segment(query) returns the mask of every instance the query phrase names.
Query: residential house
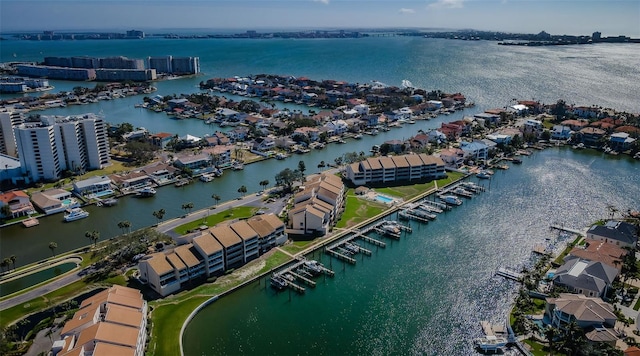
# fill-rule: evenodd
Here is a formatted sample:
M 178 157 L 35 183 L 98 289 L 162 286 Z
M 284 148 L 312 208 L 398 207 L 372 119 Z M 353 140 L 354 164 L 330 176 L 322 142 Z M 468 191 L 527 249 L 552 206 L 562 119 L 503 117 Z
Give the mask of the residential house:
M 578 139 L 586 146 L 591 147 L 600 147 L 606 133 L 604 130 L 598 128 L 592 127 L 585 127 L 579 131 L 578 135 Z
M 124 191 L 132 191 L 152 185 L 154 183 L 151 177 L 142 171 L 135 171 L 130 173 L 122 174 L 115 174 L 109 175 L 114 184 Z
M 565 120 L 561 122 L 561 125 L 570 127 L 571 130 L 576 132 L 588 126 L 589 122 L 585 120 L 581 120 L 569 119 L 570 120 Z
M 319 131 L 317 128 L 311 127 L 300 127 L 295 129 L 294 134 L 293 132 L 291 136 L 294 141 L 296 137 L 304 139 L 304 138 L 308 138 L 310 141 L 314 142 L 319 140 Z
M 551 321 L 551 326 L 561 330 L 566 330 L 573 323 L 584 330 L 586 338 L 593 342 L 605 342 L 614 345 L 619 337 L 618 332 L 614 329 L 617 317 L 612 306 L 596 297 L 587 297 L 580 295 L 565 293 L 561 293 L 558 298 L 547 298 L 545 312 Z
M 446 166 L 450 167 L 454 167 L 456 168 L 462 166 L 464 163 L 465 153 L 462 149 L 458 148 L 449 148 L 441 150 L 439 154 L 440 158 Z
M 36 192 L 32 193 L 31 200 L 35 206 L 47 215 L 62 212 L 68 209 L 81 206 L 72 193 L 73 192 L 61 189 L 50 189 L 42 192 Z
M 330 130 L 332 130 L 334 135 L 337 135 L 342 136 L 346 131 L 347 133 L 348 127 L 347 123 L 343 120 L 332 120 L 334 121 L 330 121 L 323 126 L 327 128 Z
M 149 142 L 153 145 L 157 147 L 162 149 L 166 149 L 168 145 L 175 136 L 175 135 L 169 133 L 161 132 L 162 133 L 158 133 L 150 135 L 148 137 Z
M 209 148 L 203 150 L 203 153 L 210 155 L 211 161 L 212 166 L 217 167 L 227 167 L 231 165 L 231 154 L 234 147 L 229 145 L 218 145 L 213 147 Z
M 632 224 L 622 221 L 611 220 L 604 225 L 592 225 L 587 232 L 587 239 L 602 241 L 614 244 L 621 247 L 632 247 L 636 245 L 638 240 L 638 235 L 636 227 Z
M 572 258 L 580 258 L 584 260 L 601 262 L 620 271 L 622 267 L 622 261 L 627 252 L 623 249 L 615 244 L 603 241 L 588 239 L 586 239 L 586 246 L 578 246 L 573 248 L 565 259 L 567 261 Z
M 263 153 L 274 149 L 276 145 L 275 140 L 271 137 L 259 137 L 255 139 L 254 138 L 253 144 L 251 150 L 253 152 L 259 153 Z
M 36 212 L 32 204 L 28 195 L 23 191 L 16 190 L 0 194 L 0 207 L 8 206 L 10 210 L 10 214 L 6 215 L 0 211 L 0 215 L 4 217 L 14 218 L 22 216 L 26 216 L 32 214 Z
M 631 148 L 631 145 L 637 140 L 630 137 L 629 133 L 623 132 L 618 132 L 610 135 L 608 146 L 613 150 L 619 152 L 625 151 Z
M 79 195 L 89 196 L 104 195 L 113 194 L 112 186 L 112 182 L 110 178 L 106 176 L 96 176 L 83 180 L 77 181 L 73 183 L 73 192 Z
M 204 153 L 200 153 L 200 154 L 181 156 L 176 159 L 173 164 L 177 167 L 182 169 L 185 168 L 192 170 L 196 170 L 207 167 L 211 166 L 212 160 L 209 154 Z
M 162 185 L 167 183 L 173 181 L 178 174 L 178 170 L 173 166 L 169 164 L 165 163 L 158 163 L 153 165 L 145 167 L 141 170 L 157 185 Z
M 536 136 L 537 137 L 541 134 L 544 128 L 542 122 L 539 120 L 531 119 L 527 119 L 524 124 L 523 131 L 526 134 L 532 134 Z
M 488 146 L 483 142 L 479 140 L 475 140 L 472 142 L 462 141 L 460 144 L 460 148 L 464 153 L 465 158 L 470 158 L 476 161 L 486 161 L 488 158 Z
M 551 139 L 558 140 L 566 140 L 570 138 L 572 130 L 569 126 L 559 125 L 554 125 L 552 130 L 551 133 Z
M 554 286 L 564 287 L 571 292 L 591 297 L 604 297 L 618 274 L 617 269 L 601 262 L 584 260 L 575 256 L 572 258 L 568 258 L 566 262 L 556 270 L 553 280 Z

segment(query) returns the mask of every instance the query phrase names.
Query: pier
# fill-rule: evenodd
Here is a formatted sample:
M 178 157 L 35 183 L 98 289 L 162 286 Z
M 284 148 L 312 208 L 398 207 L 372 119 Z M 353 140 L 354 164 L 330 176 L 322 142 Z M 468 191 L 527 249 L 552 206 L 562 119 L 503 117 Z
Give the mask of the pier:
M 403 210 L 398 211 L 398 216 L 403 219 L 408 220 L 415 220 L 423 223 L 427 223 L 431 220 L 435 219 L 435 216 L 432 218 L 426 216 L 422 216 L 418 211 L 407 209 Z
M 331 249 L 327 248 L 326 251 L 328 254 L 339 259 L 350 263 L 351 264 L 356 264 L 356 260 L 353 258 L 340 253 Z
M 512 270 L 502 267 L 500 267 L 496 273 L 496 275 L 509 279 L 516 281 L 520 281 L 520 280 L 522 276 L 521 274 Z
M 552 229 L 558 230 L 560 231 L 567 232 L 578 235 L 583 236 L 584 236 L 584 232 L 582 231 L 566 227 L 563 225 L 552 224 L 550 227 Z
M 437 208 L 443 211 L 446 211 L 451 210 L 451 206 L 447 205 L 447 204 L 435 201 L 425 200 L 424 199 L 421 203 L 421 204 Z

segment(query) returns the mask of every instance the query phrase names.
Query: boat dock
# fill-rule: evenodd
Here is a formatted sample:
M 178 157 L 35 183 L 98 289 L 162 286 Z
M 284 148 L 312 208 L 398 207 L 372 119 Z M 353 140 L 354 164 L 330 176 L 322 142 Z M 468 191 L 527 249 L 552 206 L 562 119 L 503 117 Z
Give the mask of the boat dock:
M 451 210 L 451 206 L 447 205 L 447 204 L 435 201 L 425 200 L 424 200 L 419 204 L 434 207 L 439 209 L 442 211 L 446 211 Z
M 549 228 L 561 231 L 567 232 L 578 235 L 583 236 L 584 236 L 584 232 L 582 231 L 566 227 L 563 225 L 552 224 Z
M 496 273 L 496 275 L 509 279 L 516 281 L 520 281 L 522 277 L 521 273 L 516 272 L 512 270 L 502 267 L 500 267 Z
M 316 288 L 316 282 L 310 278 L 312 278 L 320 274 L 324 274 L 333 277 L 336 273 L 316 261 L 311 261 L 304 259 L 299 259 L 297 262 L 274 274 L 274 276 L 286 280 L 286 286 L 301 294 L 305 292 L 306 288 L 294 283 L 298 281 L 312 288 Z
M 23 226 L 27 227 L 27 228 L 39 225 L 39 221 L 38 219 L 34 217 L 29 217 L 31 218 L 22 221 Z
M 423 223 L 427 223 L 432 220 L 436 217 L 430 214 L 422 213 L 418 210 L 404 209 L 405 210 L 400 210 L 398 213 L 399 218 L 401 218 L 405 220 L 415 220 Z
M 542 255 L 547 255 L 551 256 L 552 254 L 552 249 L 550 249 L 550 246 L 545 246 L 545 245 L 541 243 L 536 243 L 538 244 L 535 244 L 532 250 L 534 253 Z

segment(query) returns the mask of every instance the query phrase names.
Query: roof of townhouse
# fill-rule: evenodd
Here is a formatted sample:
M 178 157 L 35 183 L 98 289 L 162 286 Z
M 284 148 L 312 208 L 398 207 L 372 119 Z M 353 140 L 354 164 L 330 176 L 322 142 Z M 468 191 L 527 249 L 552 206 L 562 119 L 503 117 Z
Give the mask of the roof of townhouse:
M 314 198 L 311 202 L 317 208 L 321 210 L 327 211 L 329 212 L 333 210 L 334 206 L 331 204 L 320 199 L 316 198 Z
M 366 160 L 359 162 L 365 171 L 368 170 L 372 169 L 371 164 L 369 162 L 370 159 L 366 159 Z
M 323 173 L 321 176 L 322 180 L 332 185 L 337 187 L 341 187 L 344 185 L 341 178 L 337 176 L 336 175 Z
M 368 163 L 372 170 L 375 170 L 382 169 L 382 166 L 378 158 L 374 157 L 375 158 L 369 158 L 365 161 Z
M 64 352 L 64 349 L 57 354 L 57 356 L 84 356 L 83 348 L 81 347 L 76 347 L 66 352 Z
M 318 191 L 317 196 L 320 196 L 325 197 L 332 201 L 332 202 L 336 202 L 340 194 L 332 190 L 325 187 L 321 187 Z
M 324 219 L 325 213 L 313 206 L 309 205 L 305 210 L 307 214 L 315 215 L 316 216 Z
M 262 238 L 271 234 L 275 232 L 275 229 L 266 221 L 262 219 L 252 219 L 254 218 L 247 220 L 247 222 L 251 227 L 258 235 L 258 236 Z
M 107 308 L 105 316 L 104 321 L 107 322 L 139 328 L 142 325 L 144 316 L 142 312 L 128 308 L 116 305 L 111 305 Z
M 189 268 L 194 267 L 201 263 L 200 255 L 197 251 L 192 244 L 186 244 L 176 247 L 174 250 L 175 253 Z
M 284 222 L 278 218 L 275 214 L 267 214 L 260 216 L 256 217 L 268 222 L 274 229 L 283 229 L 284 227 Z
M 433 164 L 440 165 L 444 165 L 444 163 L 442 159 L 438 157 L 432 155 L 428 155 L 423 153 L 418 155 L 421 157 L 419 158 L 421 158 L 425 165 L 429 165 Z
M 115 324 L 102 322 L 91 326 L 81 332 L 76 343 L 76 346 L 81 346 L 91 342 L 101 341 L 113 344 L 132 347 L 132 349 L 136 347 L 139 330 L 136 328 Z
M 398 168 L 405 168 L 410 166 L 406 158 L 406 155 L 403 155 L 399 156 L 392 156 L 390 157 L 393 162 L 394 165 Z
M 95 347 L 92 356 L 110 356 L 114 355 L 123 356 L 134 356 L 136 350 L 133 348 L 122 346 L 112 344 L 103 342 L 98 342 Z
M 379 161 L 383 168 L 386 169 L 395 169 L 396 167 L 393 161 L 390 157 L 386 156 L 381 156 L 380 158 L 379 156 Z
M 60 331 L 60 335 L 64 335 L 84 325 L 94 323 L 94 318 L 100 306 L 97 304 L 90 307 L 81 309 L 76 312 L 71 319 L 68 320 Z
M 234 232 L 244 240 L 249 240 L 257 237 L 258 236 L 255 230 L 244 220 L 240 220 L 230 225 L 230 228 L 234 230 Z
M 109 288 L 91 297 L 86 299 L 80 304 L 80 310 L 93 305 L 98 305 L 103 303 L 107 303 L 119 305 L 140 310 L 144 307 L 144 302 L 140 293 L 138 292 L 137 296 L 123 291 L 119 291 L 116 289 Z
M 330 191 L 336 194 L 340 194 L 343 190 L 343 185 L 336 186 L 326 181 L 320 182 L 319 189 L 325 189 Z
M 224 225 L 220 225 L 209 228 L 209 232 L 221 243 L 223 247 L 227 248 L 242 243 L 242 239 L 228 226 Z
M 213 255 L 213 254 L 223 250 L 223 247 L 210 233 L 206 232 L 200 236 L 196 237 L 191 242 L 201 248 L 203 252 L 209 256 Z
M 176 251 L 171 251 L 170 253 L 166 254 L 166 258 L 168 261 L 174 268 L 178 270 L 182 270 L 187 268 L 187 266 L 179 257 L 175 252 Z
M 407 155 L 404 155 L 405 158 L 408 163 L 411 167 L 420 167 L 423 165 L 423 161 L 422 160 L 418 154 L 411 154 Z
M 356 162 L 349 165 L 349 166 L 352 171 L 358 173 L 356 172 L 360 172 L 360 162 Z
M 169 262 L 168 262 L 165 254 L 161 252 L 150 255 L 148 259 L 142 260 L 145 262 L 154 270 L 157 275 L 161 276 L 169 272 L 173 272 L 173 268 Z

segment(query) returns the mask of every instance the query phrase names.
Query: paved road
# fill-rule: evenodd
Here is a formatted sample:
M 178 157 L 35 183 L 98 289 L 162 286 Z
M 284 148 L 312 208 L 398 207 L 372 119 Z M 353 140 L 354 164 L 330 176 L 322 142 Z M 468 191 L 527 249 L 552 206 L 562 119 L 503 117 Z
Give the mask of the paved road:
M 83 278 L 84 277 L 78 275 L 78 271 L 68 274 L 49 283 L 33 289 L 29 291 L 8 299 L 0 301 L 0 311 L 19 305 L 23 304 L 29 301 L 70 284 Z

